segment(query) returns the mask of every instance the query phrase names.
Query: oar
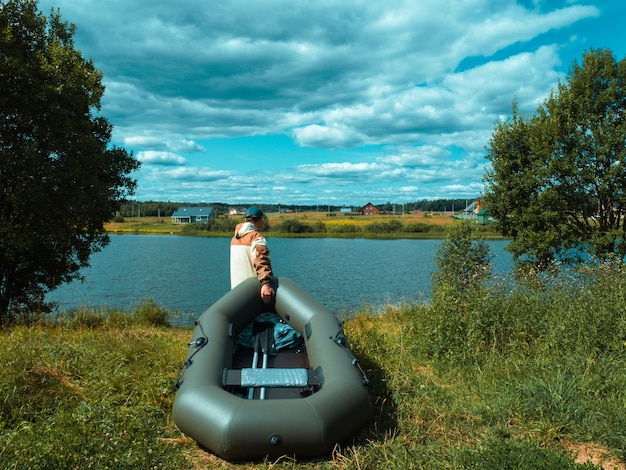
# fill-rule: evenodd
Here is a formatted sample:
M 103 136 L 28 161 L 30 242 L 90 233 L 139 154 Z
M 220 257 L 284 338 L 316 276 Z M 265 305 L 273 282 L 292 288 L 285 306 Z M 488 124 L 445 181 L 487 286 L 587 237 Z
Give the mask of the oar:
M 259 325 L 256 321 L 253 325 L 252 337 L 252 341 L 254 350 L 251 368 L 256 370 L 257 366 L 260 344 L 260 338 L 259 334 L 260 332 Z M 250 387 L 248 393 L 248 399 L 252 399 L 254 394 L 254 387 Z
M 268 355 L 274 342 L 274 324 L 271 322 L 255 322 L 253 325 L 253 332 L 252 341 L 254 349 L 252 364 L 253 369 L 257 368 L 259 349 L 261 349 L 263 356 L 262 369 L 267 368 Z M 248 393 L 248 399 L 252 399 L 254 394 L 254 387 L 250 387 Z M 265 399 L 265 388 L 262 386 L 260 393 L 260 399 Z
M 260 335 L 260 339 L 261 347 L 263 354 L 263 358 L 262 369 L 266 369 L 270 350 L 274 342 L 274 324 L 271 322 L 263 322 L 263 326 Z M 265 399 L 265 387 L 261 387 L 260 394 L 260 399 L 263 400 Z

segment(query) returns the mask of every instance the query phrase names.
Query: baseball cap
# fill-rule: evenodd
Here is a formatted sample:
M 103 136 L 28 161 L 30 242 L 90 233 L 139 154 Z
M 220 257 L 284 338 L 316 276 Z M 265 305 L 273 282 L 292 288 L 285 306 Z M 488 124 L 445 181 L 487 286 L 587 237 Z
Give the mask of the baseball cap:
M 263 217 L 263 213 L 261 209 L 255 206 L 252 206 L 247 209 L 244 216 L 246 218 L 251 218 L 255 219 Z

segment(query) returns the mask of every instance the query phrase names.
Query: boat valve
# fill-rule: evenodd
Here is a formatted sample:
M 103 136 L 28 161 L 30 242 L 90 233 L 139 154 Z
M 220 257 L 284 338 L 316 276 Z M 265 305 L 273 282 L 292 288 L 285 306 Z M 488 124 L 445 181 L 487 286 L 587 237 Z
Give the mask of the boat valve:
M 278 446 L 282 445 L 282 441 L 283 441 L 281 436 L 277 434 L 273 434 L 269 439 L 270 445 L 274 446 Z
M 196 348 L 200 348 L 204 346 L 205 346 L 208 341 L 207 338 L 203 337 L 199 337 L 194 341 L 189 342 L 188 345 L 189 346 L 193 346 Z

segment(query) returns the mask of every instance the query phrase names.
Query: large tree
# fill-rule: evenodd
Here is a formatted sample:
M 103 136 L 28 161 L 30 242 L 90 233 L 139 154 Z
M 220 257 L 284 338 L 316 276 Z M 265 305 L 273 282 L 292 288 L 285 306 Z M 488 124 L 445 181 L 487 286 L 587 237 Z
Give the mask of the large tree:
M 503 234 L 514 238 L 509 247 L 517 261 L 547 267 L 556 261 L 571 262 L 579 260 L 582 253 L 602 260 L 615 259 L 624 260 L 626 253 L 626 60 L 617 61 L 609 50 L 590 50 L 583 55 L 581 65 L 574 61 L 565 82 L 558 84 L 533 116 L 521 117 L 514 101 L 512 119 L 496 124 L 486 155 L 492 164 L 485 176 L 487 209 L 496 220 Z
M 105 118 L 97 116 L 104 91 L 101 72 L 73 46 L 74 26 L 62 21 L 58 10 L 46 18 L 37 8 L 37 2 L 32 0 L 0 0 L 0 325 L 34 308 L 45 308 L 44 295 L 59 284 L 79 277 L 79 270 L 88 264 L 90 255 L 109 243 L 103 226 L 126 196 L 133 193 L 136 183 L 129 175 L 140 166 L 128 151 L 110 144 L 112 127 Z

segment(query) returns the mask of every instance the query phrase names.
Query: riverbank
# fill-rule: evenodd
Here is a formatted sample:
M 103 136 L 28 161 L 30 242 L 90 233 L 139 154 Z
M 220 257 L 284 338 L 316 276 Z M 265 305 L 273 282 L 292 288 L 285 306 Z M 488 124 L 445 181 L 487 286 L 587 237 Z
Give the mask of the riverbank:
M 390 215 L 377 215 L 367 216 L 320 212 L 293 212 L 291 213 L 268 214 L 267 219 L 269 228 L 263 232 L 272 237 L 309 238 L 351 238 L 396 239 L 402 238 L 419 239 L 436 239 L 443 238 L 448 227 L 457 220 L 451 214 L 437 213 Z M 232 235 L 231 229 L 222 231 L 214 230 L 208 231 L 204 224 L 172 224 L 170 218 L 146 217 L 133 217 L 120 222 L 112 221 L 105 225 L 105 230 L 110 233 L 119 234 L 152 234 L 227 237 Z M 476 225 L 476 229 L 484 238 L 497 239 L 502 237 L 489 225 Z M 229 224 L 221 222 L 220 226 L 234 225 L 242 220 L 242 216 L 220 216 L 229 220 Z
M 585 468 L 626 469 L 626 327 L 625 272 L 596 270 L 572 289 L 568 284 L 539 285 L 539 279 L 530 279 L 511 293 L 497 286 L 473 290 L 461 298 L 442 298 L 432 303 L 389 306 L 380 311 L 359 310 L 344 325 L 352 349 L 370 379 L 369 392 L 375 410 L 370 422 L 353 440 L 337 447 L 332 454 L 314 461 L 296 461 L 286 457 L 277 461 L 229 464 L 202 450 L 176 429 L 171 417 L 175 376 L 186 356 L 191 330 L 167 327 L 170 314 L 150 301 L 130 312 L 82 310 L 67 312 L 56 320 L 0 330 L 0 458 L 7 468 L 151 468 L 298 469 L 410 468 L 445 469 L 461 468 L 568 469 Z M 581 464 L 592 459 L 598 466 Z

